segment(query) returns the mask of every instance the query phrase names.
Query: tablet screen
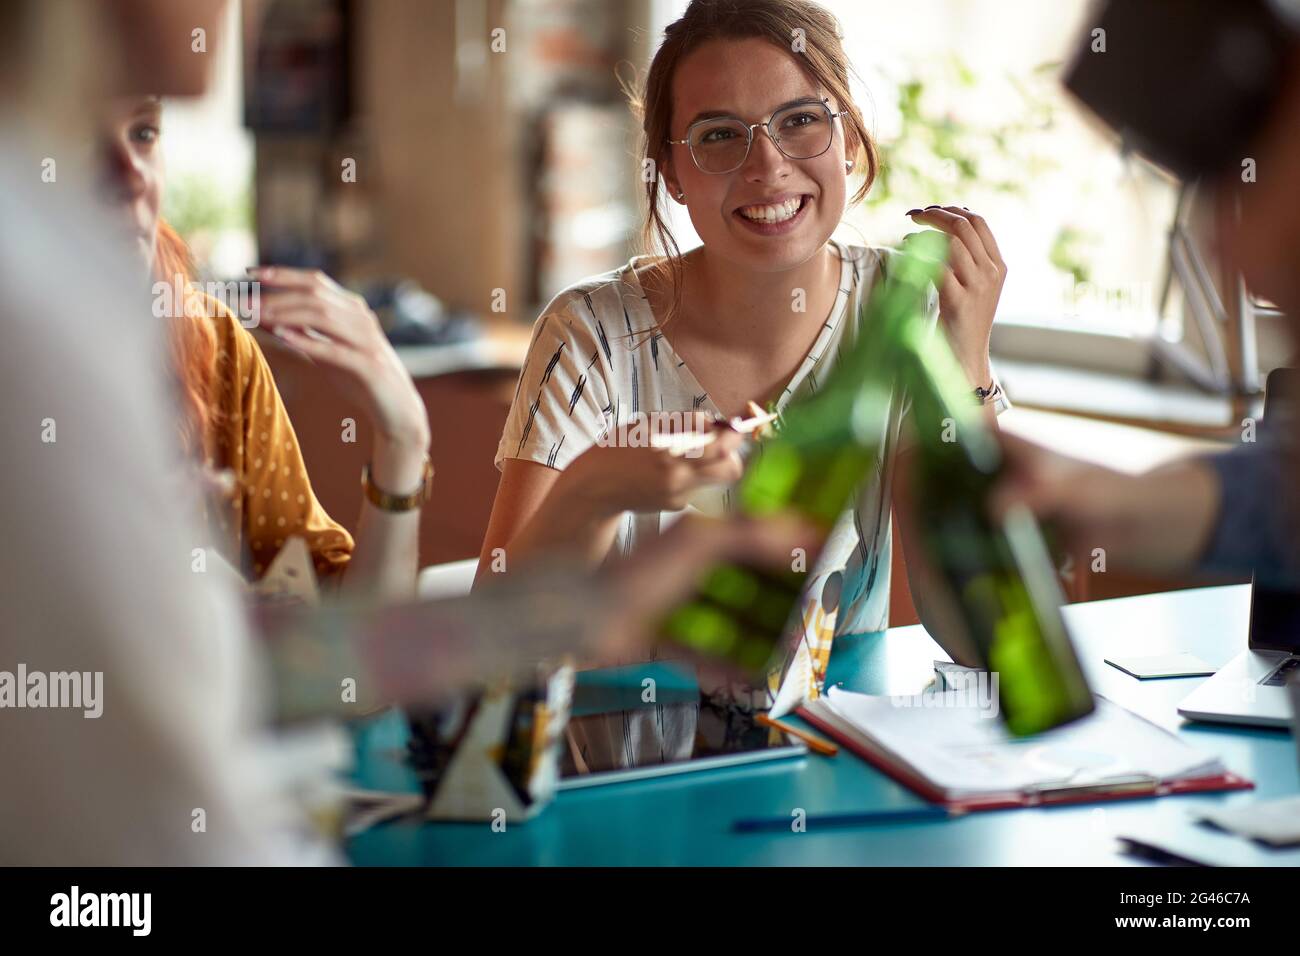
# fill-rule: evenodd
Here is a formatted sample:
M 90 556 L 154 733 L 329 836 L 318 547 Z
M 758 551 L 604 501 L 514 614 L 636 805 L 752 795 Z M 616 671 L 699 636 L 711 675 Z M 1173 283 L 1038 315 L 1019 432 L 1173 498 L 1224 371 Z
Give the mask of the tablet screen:
M 739 685 L 709 689 L 702 688 L 689 668 L 661 661 L 578 673 L 575 685 L 573 714 L 566 729 L 560 755 L 561 788 L 593 785 L 804 754 L 805 747 L 779 730 L 756 723 L 757 703 L 766 708 L 766 693 L 754 693 Z

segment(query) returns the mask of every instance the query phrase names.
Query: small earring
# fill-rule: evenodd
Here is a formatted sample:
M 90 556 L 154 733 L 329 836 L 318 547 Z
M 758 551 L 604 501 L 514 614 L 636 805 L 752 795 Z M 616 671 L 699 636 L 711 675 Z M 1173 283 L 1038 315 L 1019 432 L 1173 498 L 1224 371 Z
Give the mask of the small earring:
M 676 194 L 676 198 L 679 202 L 684 199 L 685 195 L 684 191 L 680 191 Z
M 851 172 L 853 168 L 853 161 L 847 159 L 845 162 L 846 173 Z

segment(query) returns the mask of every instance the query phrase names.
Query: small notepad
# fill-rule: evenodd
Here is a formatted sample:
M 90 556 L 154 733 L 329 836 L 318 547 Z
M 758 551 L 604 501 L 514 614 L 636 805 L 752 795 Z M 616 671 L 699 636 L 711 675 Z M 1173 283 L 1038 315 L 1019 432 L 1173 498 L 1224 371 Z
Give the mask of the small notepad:
M 1194 655 L 1184 652 L 1163 655 L 1111 658 L 1104 659 L 1106 663 L 1139 679 L 1179 678 L 1209 676 L 1215 673 L 1216 669 Z

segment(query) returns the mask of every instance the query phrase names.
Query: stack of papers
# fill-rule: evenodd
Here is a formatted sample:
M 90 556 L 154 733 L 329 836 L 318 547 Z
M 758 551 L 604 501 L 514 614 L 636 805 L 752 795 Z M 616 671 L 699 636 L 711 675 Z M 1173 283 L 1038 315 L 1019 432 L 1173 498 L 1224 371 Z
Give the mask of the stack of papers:
M 991 708 L 972 706 L 970 695 L 955 690 L 911 698 L 869 696 L 831 688 L 827 696 L 810 702 L 799 711 L 802 716 L 864 757 L 931 800 L 977 809 L 1066 800 L 1157 794 L 1195 790 L 1248 788 L 1250 783 L 1227 773 L 1218 759 L 1201 753 L 1170 732 L 1100 697 L 1094 714 L 1032 738 L 1012 738 Z

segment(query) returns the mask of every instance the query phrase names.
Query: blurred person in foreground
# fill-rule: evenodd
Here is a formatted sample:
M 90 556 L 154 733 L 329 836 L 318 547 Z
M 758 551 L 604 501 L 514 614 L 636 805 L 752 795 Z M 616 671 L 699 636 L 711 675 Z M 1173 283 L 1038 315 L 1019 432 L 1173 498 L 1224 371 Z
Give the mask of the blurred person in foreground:
M 1148 0 L 1100 6 L 1089 19 L 1068 84 L 1079 98 L 1143 154 L 1185 179 L 1198 179 L 1214 193 L 1216 229 L 1212 249 L 1230 276 L 1239 271 L 1251 293 L 1272 301 L 1289 316 L 1294 341 L 1300 342 L 1300 4 L 1293 0 L 1245 0 L 1231 5 L 1205 0 Z M 1257 437 L 1226 453 L 1180 460 L 1136 477 L 1070 458 L 1007 435 L 1008 474 L 992 505 L 997 513 L 1019 500 L 1065 533 L 1069 546 L 1084 552 L 1104 547 L 1108 562 L 1147 572 L 1254 573 L 1258 580 L 1283 588 L 1300 589 L 1300 536 L 1298 532 L 1295 409 L 1270 401 L 1269 414 Z M 1095 29 L 1105 29 L 1110 43 L 1104 53 L 1096 51 Z M 1244 159 L 1253 159 L 1258 178 L 1242 177 Z
M 191 53 L 191 30 L 203 25 L 213 47 L 224 6 L 220 1 L 119 0 L 101 5 L 66 0 L 21 0 L 0 5 L 0 323 L 0 442 L 7 462 L 0 514 L 7 545 L 0 557 L 0 673 L 0 829 L 0 862 L 11 864 L 250 864 L 339 862 L 335 849 L 316 835 L 281 786 L 263 727 L 269 675 L 287 676 L 258 657 L 239 600 L 222 577 L 192 571 L 198 488 L 184 501 L 174 476 L 186 473 L 177 440 L 176 393 L 168 389 L 162 328 L 149 318 L 148 284 L 95 199 L 94 123 L 106 95 L 196 95 L 206 87 L 207 59 Z M 646 622 L 689 587 L 699 570 L 720 556 L 744 553 L 786 558 L 795 539 L 786 527 L 719 523 L 689 526 L 654 550 L 595 579 L 553 570 L 450 605 L 408 605 L 409 630 L 367 635 L 333 627 L 380 699 L 425 701 L 470 680 L 507 676 L 532 658 L 640 640 Z M 70 684 L 14 687 L 12 673 L 71 676 Z

